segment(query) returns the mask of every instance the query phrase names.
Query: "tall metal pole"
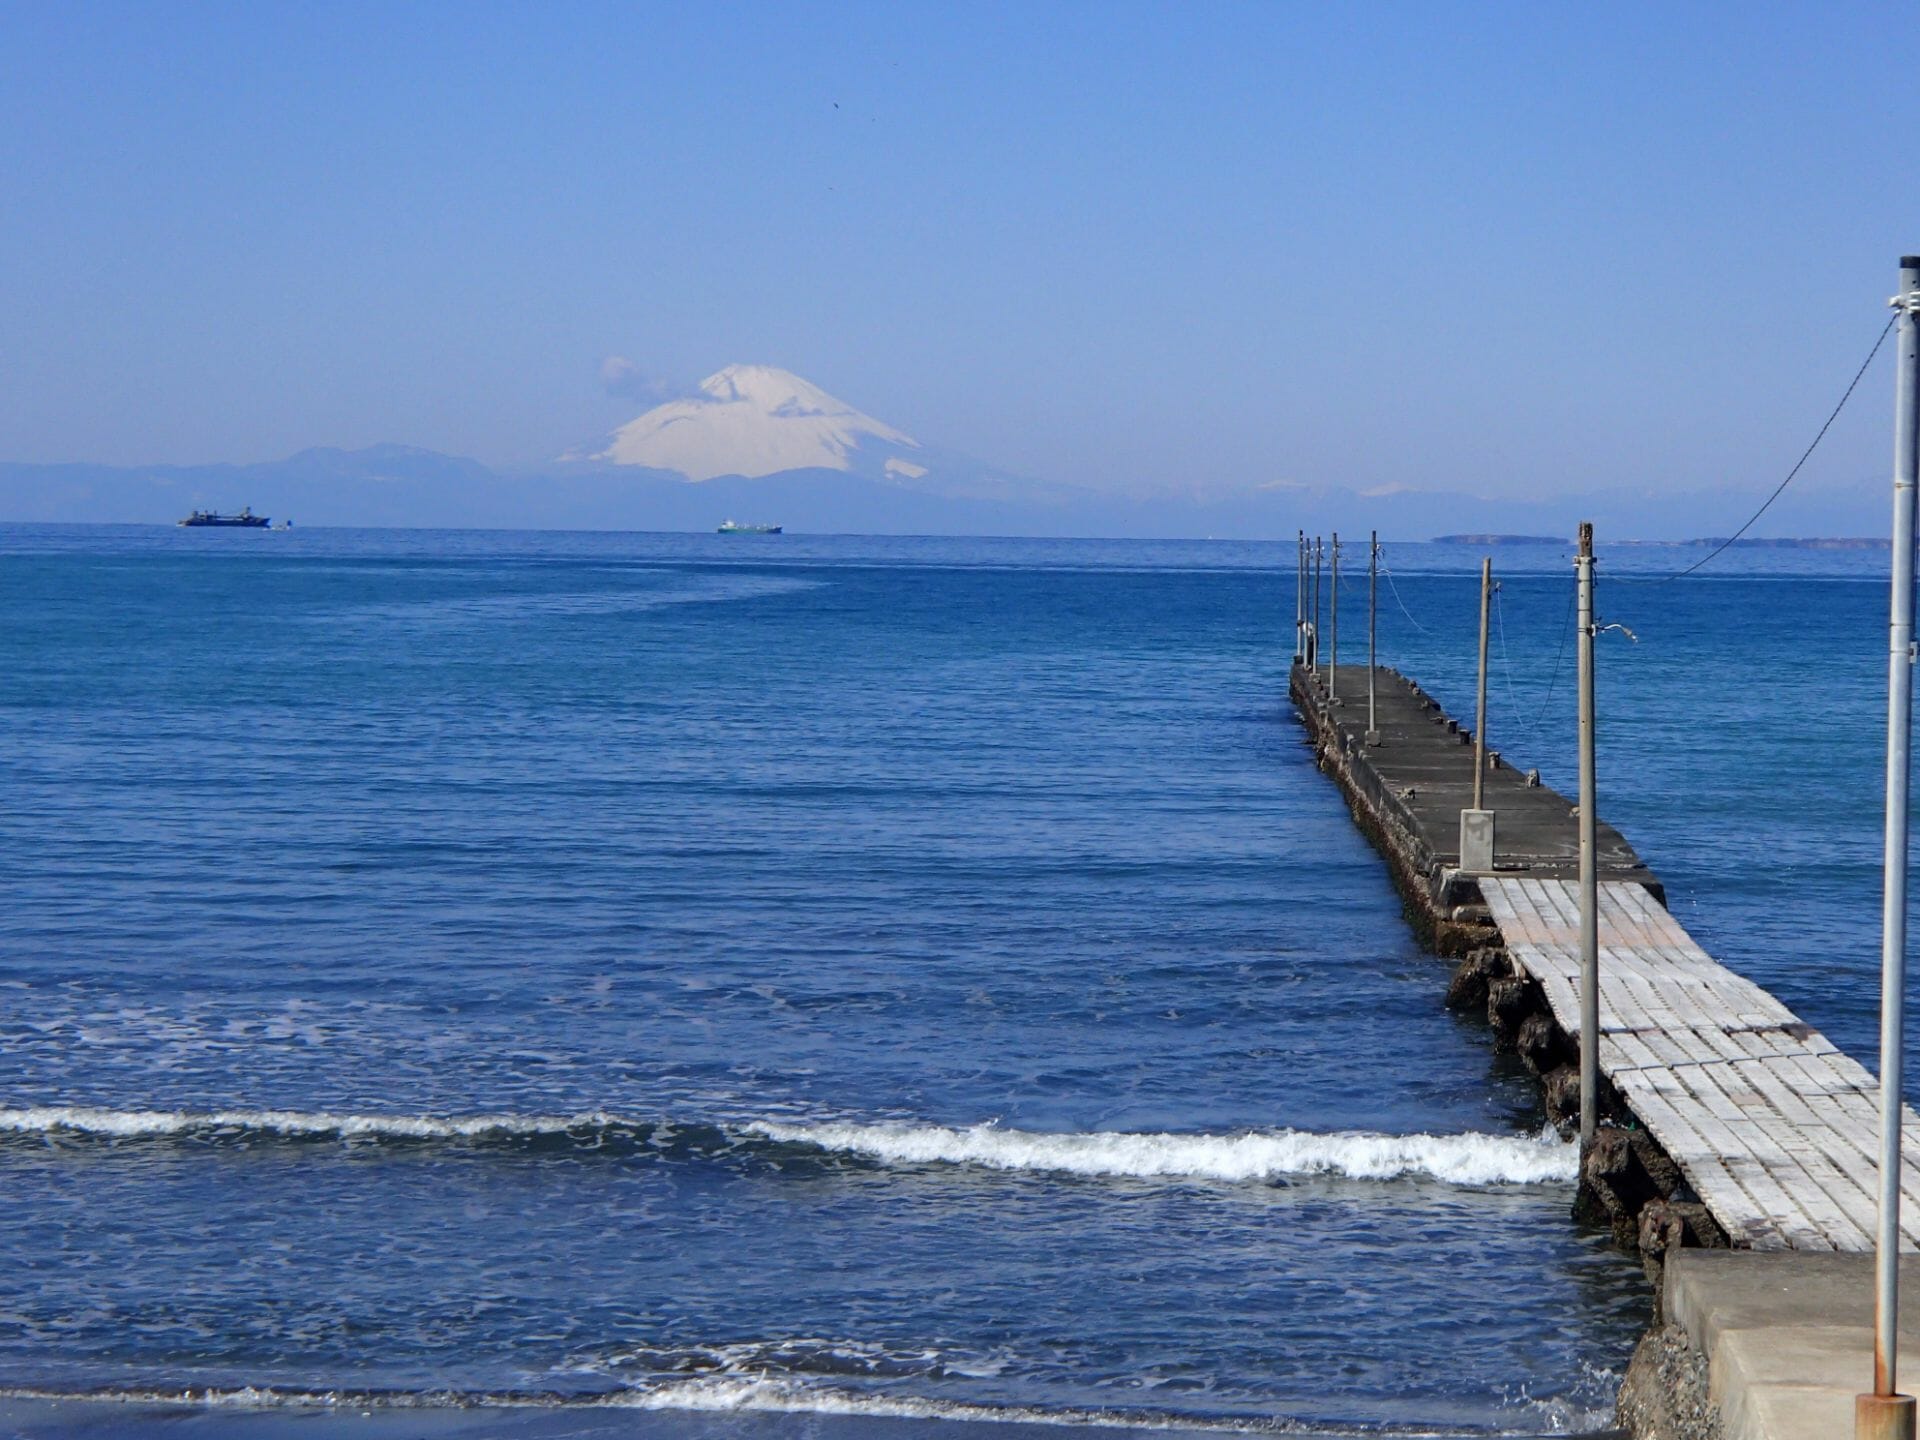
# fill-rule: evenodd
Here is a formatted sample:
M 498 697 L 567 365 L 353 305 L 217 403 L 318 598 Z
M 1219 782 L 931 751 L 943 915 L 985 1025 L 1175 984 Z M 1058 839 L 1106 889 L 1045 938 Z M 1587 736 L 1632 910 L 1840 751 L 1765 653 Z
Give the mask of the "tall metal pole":
M 1368 671 L 1367 691 L 1368 695 L 1368 718 L 1366 743 L 1373 746 L 1379 743 L 1376 714 L 1375 675 L 1377 664 L 1377 562 L 1379 550 L 1376 530 L 1370 532 L 1369 558 Z
M 1333 532 L 1331 541 L 1330 606 L 1330 621 L 1331 625 L 1328 682 L 1328 696 L 1330 705 L 1335 697 L 1337 685 L 1339 566 L 1341 548 L 1337 532 Z
M 1316 669 L 1319 664 L 1320 606 L 1322 584 L 1321 579 L 1323 548 L 1321 538 L 1316 536 L 1313 543 L 1314 548 L 1313 565 L 1313 629 L 1312 634 L 1313 663 Z
M 1305 542 L 1304 531 L 1300 529 L 1297 533 L 1296 550 L 1296 616 L 1294 656 L 1296 664 L 1304 658 L 1305 642 L 1304 638 L 1305 616 Z
M 1598 903 L 1596 857 L 1597 819 L 1595 759 L 1595 706 L 1592 524 L 1583 521 L 1579 528 L 1577 571 L 1579 790 L 1579 863 L 1581 967 L 1580 1012 L 1580 1137 L 1583 1155 L 1592 1142 L 1597 1128 L 1598 1068 Z
M 1475 766 L 1472 809 L 1483 810 L 1484 777 L 1486 766 L 1486 743 L 1489 618 L 1491 556 L 1483 558 L 1480 598 L 1477 707 L 1475 733 Z
M 1898 1262 L 1902 1127 L 1904 999 L 1909 827 L 1908 810 L 1913 672 L 1916 484 L 1920 482 L 1920 331 L 1915 312 L 1920 305 L 1920 257 L 1908 256 L 1900 261 L 1900 293 L 1895 297 L 1897 336 L 1892 561 L 1889 638 L 1889 686 L 1884 847 L 1880 1087 L 1879 1207 L 1876 1263 L 1874 1393 L 1856 1399 L 1856 1437 L 1913 1439 L 1915 1431 L 1915 1400 L 1897 1393 Z

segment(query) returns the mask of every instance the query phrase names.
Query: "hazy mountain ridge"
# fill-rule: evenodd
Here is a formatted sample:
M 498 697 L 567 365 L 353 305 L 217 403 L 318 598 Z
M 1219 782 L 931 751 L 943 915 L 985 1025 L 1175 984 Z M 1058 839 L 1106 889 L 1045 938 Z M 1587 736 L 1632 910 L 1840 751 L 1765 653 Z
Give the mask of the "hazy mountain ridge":
M 727 518 L 782 524 L 792 531 L 898 534 L 1012 534 L 1125 538 L 1290 538 L 1297 529 L 1409 540 L 1460 533 L 1572 536 L 1579 519 L 1594 519 L 1603 542 L 1630 538 L 1690 541 L 1757 503 L 1749 493 L 1728 489 L 1667 496 L 1655 507 L 1638 495 L 1577 495 L 1518 502 L 1434 490 L 1365 496 L 1336 487 L 1291 487 L 1129 497 L 1066 486 L 951 478 L 936 490 L 829 469 L 789 470 L 758 478 L 726 476 L 695 483 L 674 472 L 585 461 L 526 471 L 496 471 L 475 460 L 389 444 L 361 450 L 311 449 L 279 461 L 234 465 L 123 467 L 82 464 L 0 463 L 0 521 L 171 523 L 195 508 L 237 509 L 241 506 L 298 524 L 357 526 L 708 530 Z M 1817 495 L 1798 513 L 1781 506 L 1780 525 L 1870 536 L 1884 516 L 1877 491 L 1853 505 Z M 1867 545 L 1882 541 L 1843 539 L 1795 543 Z M 1751 543 L 1784 543 L 1757 535 Z
M 253 510 L 302 525 L 707 530 L 727 519 L 782 525 L 793 531 L 1167 538 L 1288 538 L 1299 529 L 1408 540 L 1439 534 L 1571 536 L 1579 520 L 1594 520 L 1602 539 L 1670 540 L 1728 531 L 1749 514 L 1757 498 L 1736 486 L 1682 494 L 1651 489 L 1502 500 L 1393 482 L 1359 491 L 1280 479 L 1236 486 L 1202 472 L 1180 477 L 1155 494 L 1129 496 L 1023 477 L 919 440 L 777 367 L 733 365 L 705 379 L 696 394 L 658 405 L 618 428 L 608 440 L 541 467 L 501 472 L 474 460 L 394 443 L 353 450 L 317 446 L 269 463 L 149 466 L 0 464 L 0 520 L 168 523 L 197 508 Z M 1885 525 L 1885 499 L 1878 486 L 1836 491 L 1809 485 L 1786 496 L 1761 528 L 1773 532 L 1874 534 Z

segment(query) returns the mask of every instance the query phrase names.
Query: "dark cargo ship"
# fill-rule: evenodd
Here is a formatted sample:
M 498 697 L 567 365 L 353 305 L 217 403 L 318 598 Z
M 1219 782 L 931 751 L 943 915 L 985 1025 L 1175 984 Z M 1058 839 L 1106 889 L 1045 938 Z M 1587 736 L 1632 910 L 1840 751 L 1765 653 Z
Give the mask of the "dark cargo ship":
M 269 517 L 254 515 L 247 506 L 242 511 L 232 515 L 224 515 L 217 512 L 196 510 L 177 523 L 184 527 L 215 527 L 268 528 Z

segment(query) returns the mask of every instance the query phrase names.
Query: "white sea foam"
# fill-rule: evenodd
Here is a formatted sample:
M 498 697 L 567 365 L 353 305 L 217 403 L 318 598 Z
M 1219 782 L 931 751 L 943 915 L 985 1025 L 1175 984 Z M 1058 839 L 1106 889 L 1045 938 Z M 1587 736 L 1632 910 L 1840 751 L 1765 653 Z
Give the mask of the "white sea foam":
M 1461 1185 L 1521 1184 L 1571 1181 L 1577 1174 L 1577 1149 L 1547 1130 L 1535 1138 L 1474 1134 L 1396 1136 L 1369 1132 L 1313 1133 L 1287 1129 L 1223 1134 L 1097 1132 L 1054 1134 L 1004 1129 L 990 1123 L 961 1128 L 908 1124 L 789 1124 L 762 1122 L 745 1127 L 748 1134 L 896 1163 L 945 1163 L 1111 1177 L 1168 1177 L 1239 1181 L 1325 1174 L 1372 1181 L 1419 1175 Z
M 722 1412 L 757 1411 L 824 1415 L 1171 1430 L 1276 1434 L 1299 1433 L 1305 1428 L 1283 1418 L 1242 1422 L 1214 1418 L 1118 1411 L 1057 1410 L 858 1393 L 766 1377 L 704 1377 L 628 1391 L 604 1400 L 609 1406 L 650 1410 Z M 1316 1436 L 1337 1433 L 1314 1426 Z
M 890 1164 L 976 1166 L 990 1169 L 1103 1177 L 1252 1181 L 1319 1175 L 1371 1180 L 1424 1177 L 1459 1185 L 1528 1184 L 1571 1181 L 1577 1173 L 1577 1150 L 1547 1130 L 1535 1137 L 1464 1134 L 1391 1135 L 1364 1131 L 1323 1133 L 1284 1129 L 1218 1134 L 1100 1132 L 1046 1133 L 1005 1128 L 990 1123 L 961 1128 L 900 1122 L 759 1122 L 707 1132 L 716 1148 L 753 1140 L 798 1146 Z M 81 1106 L 0 1107 L 0 1134 L 86 1135 L 117 1139 L 242 1136 L 433 1141 L 585 1136 L 598 1139 L 623 1130 L 642 1142 L 671 1137 L 676 1127 L 597 1111 L 566 1115 L 485 1114 L 449 1117 L 265 1110 L 126 1110 Z

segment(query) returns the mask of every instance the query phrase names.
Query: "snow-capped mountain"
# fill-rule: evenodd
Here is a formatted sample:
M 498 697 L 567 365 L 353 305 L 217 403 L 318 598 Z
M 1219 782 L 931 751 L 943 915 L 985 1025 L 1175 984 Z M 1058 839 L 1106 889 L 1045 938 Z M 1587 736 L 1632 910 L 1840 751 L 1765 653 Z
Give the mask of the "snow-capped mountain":
M 796 375 L 774 367 L 732 364 L 701 382 L 698 395 L 661 404 L 618 429 L 607 449 L 590 458 L 621 465 L 676 472 L 697 483 L 728 475 L 755 478 L 792 470 L 833 470 L 898 481 L 914 481 L 927 474 L 923 447 L 914 438 L 856 409 Z

